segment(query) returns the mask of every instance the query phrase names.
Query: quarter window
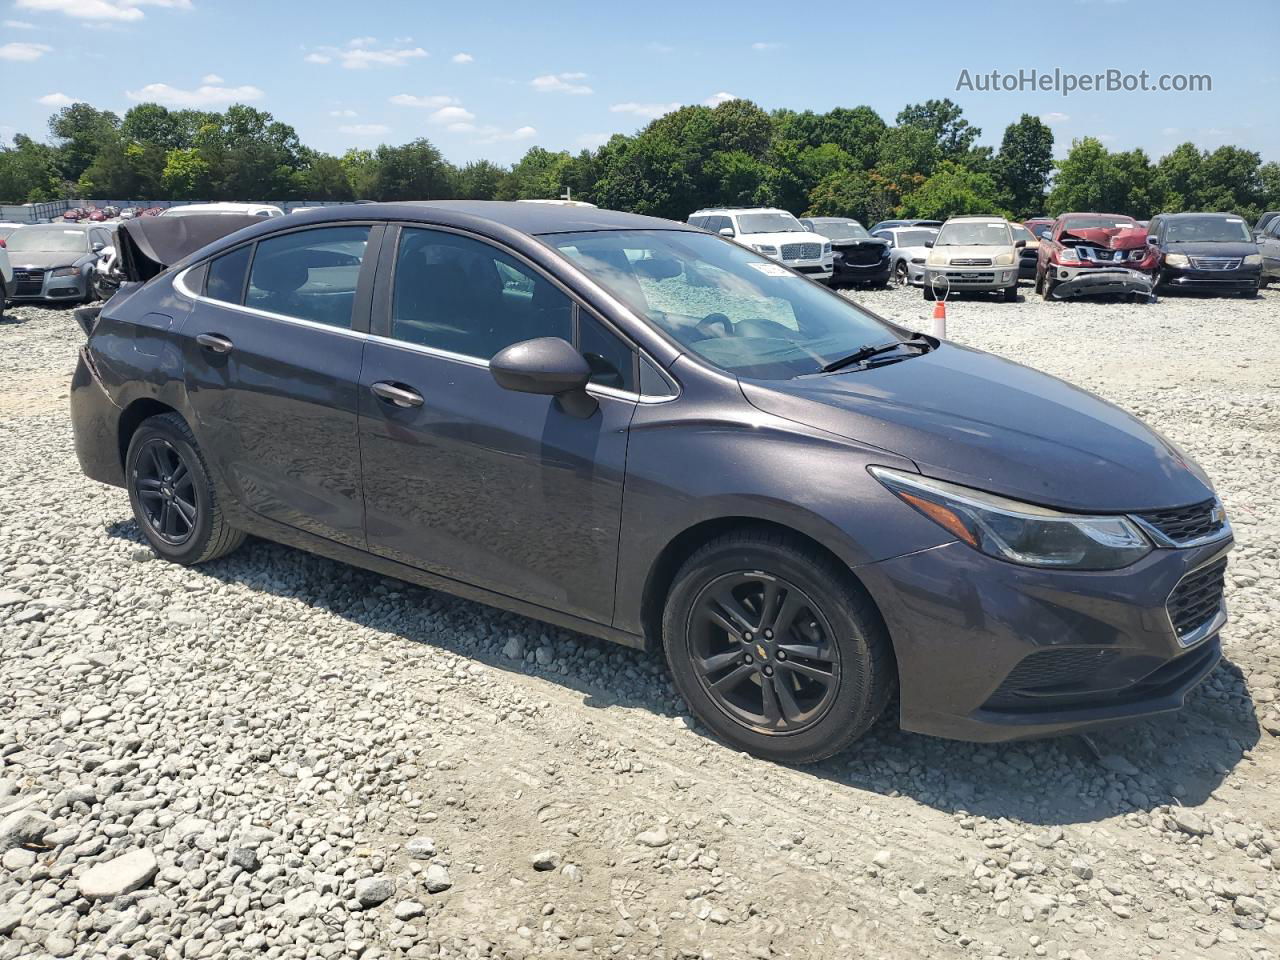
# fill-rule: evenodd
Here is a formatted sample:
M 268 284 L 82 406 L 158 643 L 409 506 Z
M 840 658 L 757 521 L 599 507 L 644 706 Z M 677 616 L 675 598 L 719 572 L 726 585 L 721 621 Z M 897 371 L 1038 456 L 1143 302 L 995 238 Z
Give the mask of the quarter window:
M 401 232 L 393 289 L 391 336 L 398 340 L 487 360 L 510 344 L 541 337 L 559 337 L 572 342 L 572 302 L 553 283 L 520 262 L 483 242 L 455 234 L 407 227 Z
M 254 308 L 335 327 L 350 328 L 356 290 L 370 229 L 367 225 L 307 229 L 259 241 L 254 255 L 245 304 Z
M 208 298 L 235 304 L 241 303 L 244 287 L 245 276 L 250 258 L 251 246 L 247 245 L 215 258 L 210 262 L 205 294 Z

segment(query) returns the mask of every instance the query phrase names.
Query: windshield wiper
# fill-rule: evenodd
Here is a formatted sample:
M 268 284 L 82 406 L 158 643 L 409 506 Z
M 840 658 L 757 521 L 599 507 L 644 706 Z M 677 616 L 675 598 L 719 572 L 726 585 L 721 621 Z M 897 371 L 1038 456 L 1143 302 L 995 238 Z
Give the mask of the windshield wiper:
M 821 372 L 827 373 L 836 371 L 852 365 L 861 364 L 874 357 L 891 352 L 901 347 L 912 346 L 919 348 L 922 353 L 928 351 L 932 346 L 928 340 L 923 335 L 917 334 L 906 340 L 897 340 L 875 345 L 865 345 L 848 355 L 828 363 L 821 368 Z

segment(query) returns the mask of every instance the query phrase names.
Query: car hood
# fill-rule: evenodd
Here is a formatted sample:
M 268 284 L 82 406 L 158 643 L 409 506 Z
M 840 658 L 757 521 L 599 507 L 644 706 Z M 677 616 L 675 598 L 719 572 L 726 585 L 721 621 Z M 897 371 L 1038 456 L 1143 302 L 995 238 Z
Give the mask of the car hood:
M 1120 250 L 1138 249 L 1147 244 L 1147 233 L 1146 228 L 1133 225 L 1128 226 L 1083 228 L 1064 230 L 1060 236 L 1060 240 L 1065 246 L 1080 242 L 1107 249 Z
M 888 246 L 888 242 L 883 239 L 873 237 L 836 239 L 827 237 L 819 231 L 816 235 L 831 243 L 834 249 L 850 248 L 862 246 L 875 246 L 884 247 Z
M 735 238 L 741 243 L 749 246 L 756 245 L 768 245 L 777 246 L 782 244 L 803 243 L 826 243 L 826 238 L 806 231 L 801 232 L 794 232 L 747 234 L 740 234 Z
M 948 261 L 956 259 L 994 259 L 1000 255 L 1013 254 L 1015 249 L 1012 245 L 991 245 L 956 245 L 934 246 L 931 252 L 946 256 Z
M 1259 249 L 1256 243 L 1241 241 L 1174 241 L 1166 244 L 1164 249 L 1169 253 L 1177 253 L 1195 256 L 1211 256 L 1240 257 L 1258 253 Z
M 908 457 L 925 474 L 1025 501 L 1073 511 L 1122 512 L 1194 504 L 1213 495 L 1206 475 L 1165 438 L 1126 412 L 1077 387 L 1028 367 L 971 348 L 946 343 L 922 356 L 875 368 L 783 381 L 741 381 L 747 401 L 765 412 Z
M 11 267 L 22 269 L 30 268 L 47 269 L 76 265 L 81 259 L 91 256 L 87 252 L 10 252 Z

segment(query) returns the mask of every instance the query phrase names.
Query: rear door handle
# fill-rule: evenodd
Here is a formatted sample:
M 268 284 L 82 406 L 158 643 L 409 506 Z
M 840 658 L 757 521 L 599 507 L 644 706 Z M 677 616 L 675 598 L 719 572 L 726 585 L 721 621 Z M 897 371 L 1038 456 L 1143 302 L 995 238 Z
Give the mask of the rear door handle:
M 198 345 L 215 353 L 222 354 L 228 354 L 233 348 L 233 344 L 231 340 L 223 336 L 210 333 L 204 333 L 199 335 L 195 338 Z
M 382 400 L 402 408 L 414 408 L 422 406 L 424 402 L 423 396 L 415 390 L 389 382 L 382 381 L 371 384 L 371 391 Z

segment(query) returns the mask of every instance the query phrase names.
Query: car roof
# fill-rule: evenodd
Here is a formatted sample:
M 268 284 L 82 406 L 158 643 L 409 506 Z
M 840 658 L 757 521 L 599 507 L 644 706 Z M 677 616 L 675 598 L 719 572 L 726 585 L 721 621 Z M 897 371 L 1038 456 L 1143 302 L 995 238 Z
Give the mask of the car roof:
M 988 222 L 997 220 L 1003 222 L 1008 223 L 1005 217 L 994 215 L 967 215 L 948 218 L 948 222 Z
M 1237 214 L 1225 212 L 1204 211 L 1206 212 L 1183 211 L 1185 212 L 1166 214 L 1161 215 L 1162 219 L 1169 220 L 1186 219 L 1194 217 L 1218 217 L 1238 219 L 1243 219 Z
M 789 211 L 780 208 L 768 207 L 714 207 L 710 208 L 705 208 L 695 211 L 691 216 L 707 214 L 718 214 L 722 213 L 726 214 L 743 213 L 781 213 L 790 215 Z
M 522 203 L 517 201 L 433 200 L 376 203 L 324 208 L 301 215 L 309 220 L 386 218 L 464 225 L 466 221 L 480 221 L 532 235 L 609 230 L 659 229 L 697 231 L 689 225 L 664 219 L 603 209 L 551 204 Z

